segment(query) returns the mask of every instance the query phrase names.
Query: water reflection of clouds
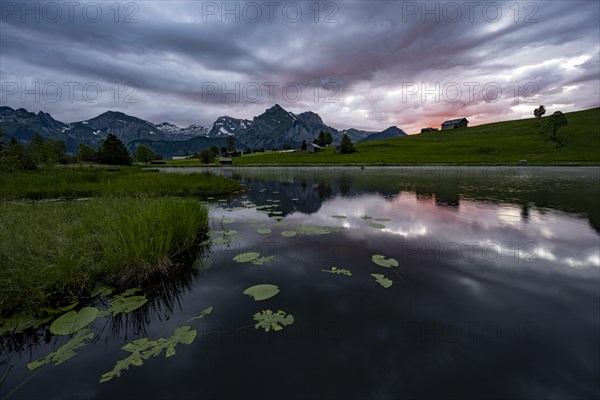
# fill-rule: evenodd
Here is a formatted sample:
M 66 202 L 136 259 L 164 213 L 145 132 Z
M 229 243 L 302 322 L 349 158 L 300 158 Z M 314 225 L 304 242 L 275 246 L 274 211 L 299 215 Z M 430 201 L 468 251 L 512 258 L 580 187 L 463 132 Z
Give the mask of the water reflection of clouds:
M 400 239 L 420 240 L 424 243 L 439 243 L 442 248 L 450 243 L 478 243 L 480 247 L 493 244 L 488 250 L 492 254 L 493 250 L 500 251 L 504 257 L 501 265 L 523 265 L 524 260 L 530 265 L 538 263 L 540 268 L 546 267 L 548 263 L 577 268 L 600 267 L 600 252 L 598 248 L 598 236 L 583 217 L 568 214 L 551 210 L 529 209 L 524 216 L 522 208 L 509 204 L 462 200 L 457 208 L 441 207 L 433 200 L 425 201 L 422 197 L 410 192 L 404 192 L 390 198 L 375 194 L 365 194 L 352 197 L 337 196 L 323 202 L 318 212 L 309 215 L 295 210 L 285 217 L 289 224 L 336 226 L 347 228 L 347 234 L 351 239 L 362 240 L 372 239 L 382 234 L 395 235 Z M 234 218 L 259 220 L 268 224 L 269 217 L 250 208 L 234 212 Z M 364 216 L 375 218 L 389 218 L 391 221 L 380 221 L 386 228 L 378 229 L 368 226 L 374 219 L 364 220 Z M 346 219 L 335 219 L 333 215 L 345 215 Z

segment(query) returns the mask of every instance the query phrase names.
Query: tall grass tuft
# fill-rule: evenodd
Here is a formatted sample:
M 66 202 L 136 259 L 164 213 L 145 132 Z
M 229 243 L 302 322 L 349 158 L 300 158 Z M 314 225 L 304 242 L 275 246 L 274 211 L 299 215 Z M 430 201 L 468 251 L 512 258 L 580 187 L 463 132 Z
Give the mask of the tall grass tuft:
M 127 214 L 117 215 L 109 220 L 103 228 L 101 237 L 99 241 L 106 264 L 106 270 L 112 274 L 119 284 L 134 283 L 140 283 L 157 273 L 166 274 L 171 264 L 171 259 L 185 251 L 196 242 L 199 231 L 205 228 L 208 219 L 207 210 L 194 201 L 168 198 L 159 200 L 143 200 L 144 208 L 134 208 Z
M 157 198 L 99 198 L 86 201 L 35 202 L 0 203 L 0 303 L 0 317 L 23 311 L 34 311 L 42 305 L 62 305 L 86 295 L 95 281 L 99 280 L 118 286 L 137 284 L 156 275 L 173 271 L 172 259 L 196 246 L 199 232 L 206 228 L 208 219 L 207 210 L 198 201 L 191 199 Z

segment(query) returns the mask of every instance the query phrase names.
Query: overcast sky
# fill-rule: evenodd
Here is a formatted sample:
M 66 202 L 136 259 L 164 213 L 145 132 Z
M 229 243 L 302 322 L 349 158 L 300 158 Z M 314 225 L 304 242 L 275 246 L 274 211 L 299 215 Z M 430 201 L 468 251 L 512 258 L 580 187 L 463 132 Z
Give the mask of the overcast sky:
M 91 118 L 107 110 L 121 111 L 153 122 L 169 121 L 185 127 L 190 124 L 210 125 L 220 115 L 251 119 L 276 103 L 292 112 L 315 111 L 332 127 L 381 130 L 393 124 L 411 133 L 454 117 L 467 117 L 474 125 L 501 120 L 530 117 L 537 104 L 544 104 L 549 112 L 585 109 L 600 106 L 600 1 L 453 2 L 349 1 L 325 2 L 167 2 L 154 1 L 87 3 L 81 2 L 1 2 L 0 47 L 1 105 L 51 113 L 55 119 L 70 122 Z

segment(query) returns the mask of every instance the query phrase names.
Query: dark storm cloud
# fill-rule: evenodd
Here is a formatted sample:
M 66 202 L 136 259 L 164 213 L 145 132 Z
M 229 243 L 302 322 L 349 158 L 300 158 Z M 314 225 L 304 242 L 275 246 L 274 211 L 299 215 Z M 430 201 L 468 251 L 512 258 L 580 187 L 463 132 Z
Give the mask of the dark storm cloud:
M 249 3 L 228 2 L 225 6 L 236 13 L 226 15 L 224 23 L 219 12 L 207 12 L 223 8 L 223 2 L 138 2 L 133 24 L 122 21 L 132 8 L 121 2 L 118 19 L 108 3 L 102 5 L 102 17 L 94 24 L 76 12 L 72 21 L 64 15 L 55 22 L 48 21 L 40 3 L 40 21 L 4 5 L 0 30 L 1 83 L 14 82 L 29 88 L 35 83 L 61 82 L 98 83 L 103 90 L 102 100 L 94 102 L 80 100 L 69 102 L 64 95 L 58 102 L 23 100 L 19 93 L 2 98 L 4 105 L 46 111 L 65 121 L 88 118 L 107 109 L 118 110 L 157 122 L 167 120 L 182 124 L 197 123 L 208 124 L 221 114 L 249 118 L 277 102 L 293 112 L 312 110 L 320 114 L 326 122 L 340 128 L 355 127 L 379 130 L 394 124 L 412 132 L 422 125 L 438 125 L 445 118 L 465 115 L 476 123 L 529 116 L 535 104 L 522 102 L 530 92 L 508 94 L 530 83 L 536 84 L 536 98 L 550 109 L 555 105 L 566 111 L 598 105 L 599 3 L 566 1 L 509 3 L 484 1 L 472 3 L 472 14 L 463 2 L 320 2 L 317 23 L 313 2 L 293 2 L 302 13 L 297 22 L 281 11 L 288 3 L 282 3 L 269 19 L 263 2 L 252 3 L 264 12 L 256 23 L 249 21 L 254 14 L 243 14 Z M 116 83 L 120 86 L 132 81 L 139 90 L 135 94 L 136 103 L 123 101 L 123 89 L 116 97 L 110 87 Z M 463 91 L 461 99 L 449 99 L 446 93 L 423 96 L 423 90 L 437 87 L 459 86 Z M 483 85 L 502 89 L 499 101 L 487 101 Z M 282 90 L 286 84 L 302 88 L 301 98 L 293 98 Z M 465 84 L 477 83 L 480 87 L 469 94 Z M 412 84 L 419 88 L 417 93 L 406 95 Z M 222 98 L 221 88 L 236 91 Z M 258 85 L 262 91 L 258 97 L 251 94 Z M 275 82 L 271 93 L 265 82 Z M 498 8 L 503 15 L 494 22 Z M 452 12 L 461 9 L 461 17 Z

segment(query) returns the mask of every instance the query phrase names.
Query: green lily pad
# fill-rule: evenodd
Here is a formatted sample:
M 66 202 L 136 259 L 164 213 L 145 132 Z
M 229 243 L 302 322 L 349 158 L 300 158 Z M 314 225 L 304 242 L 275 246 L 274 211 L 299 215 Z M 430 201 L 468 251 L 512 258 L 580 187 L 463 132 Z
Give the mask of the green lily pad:
M 386 222 L 391 221 L 391 219 L 387 218 L 374 218 L 374 221 L 382 222 Z
M 257 258 L 252 261 L 252 264 L 257 265 L 261 265 L 274 262 L 274 261 L 276 258 L 275 254 L 271 256 L 261 257 Z
M 256 252 L 250 252 L 246 253 L 243 253 L 238 255 L 233 258 L 233 260 L 239 263 L 251 262 L 260 256 L 260 253 Z
M 98 309 L 94 307 L 85 307 L 78 312 L 74 311 L 70 311 L 60 317 L 51 324 L 50 329 L 51 332 L 57 335 L 66 335 L 74 333 L 84 328 L 96 319 L 99 313 Z
M 69 305 L 61 307 L 55 308 L 45 307 L 40 309 L 40 311 L 53 316 L 59 315 L 71 310 L 76 307 L 79 303 L 80 302 L 76 301 L 75 302 Z
M 240 238 L 238 238 L 234 236 L 225 236 L 227 237 L 217 238 L 210 241 L 211 243 L 216 245 L 223 244 L 230 244 L 234 242 L 239 239 Z
M 106 296 L 110 295 L 113 291 L 113 288 L 101 282 L 96 282 L 93 286 L 91 290 L 90 295 L 91 297 L 102 296 Z
M 272 329 L 275 331 L 279 331 L 283 329 L 283 327 L 293 324 L 295 318 L 291 315 L 286 315 L 285 311 L 279 310 L 275 313 L 270 310 L 265 310 L 256 314 L 253 317 L 256 322 L 255 327 L 257 329 L 261 328 L 268 332 Z
M 281 235 L 285 237 L 292 237 L 296 236 L 297 233 L 294 231 L 285 231 L 281 232 Z
M 189 320 L 191 320 L 200 319 L 211 313 L 213 308 L 214 307 L 210 306 L 194 317 Z
M 367 220 L 373 219 L 373 217 L 366 215 L 365 215 L 361 217 L 362 219 Z
M 270 284 L 258 284 L 260 285 L 255 285 L 244 290 L 243 294 L 253 297 L 255 301 L 260 301 L 268 299 L 273 297 L 280 292 L 278 286 Z
M 372 257 L 372 261 L 378 265 L 388 268 L 394 267 L 398 267 L 399 265 L 398 261 L 396 259 L 392 258 L 386 259 L 385 256 L 381 255 L 373 255 Z
M 223 218 L 221 222 L 224 224 L 230 224 L 235 222 L 236 220 L 232 218 Z
M 151 340 L 144 338 L 133 341 L 122 347 L 122 349 L 133 354 L 126 358 L 118 361 L 112 370 L 102 375 L 100 383 L 106 382 L 116 377 L 120 377 L 121 373 L 126 370 L 131 366 L 142 366 L 145 360 L 161 355 L 163 350 L 166 350 L 165 357 L 170 357 L 176 354 L 175 346 L 178 344 L 191 344 L 195 339 L 197 335 L 197 331 L 188 326 L 183 326 L 177 328 L 172 336 L 165 338 L 160 338 L 156 340 Z
M 138 296 L 132 296 L 124 297 L 120 296 L 116 297 L 111 301 L 110 306 L 106 311 L 105 314 L 111 313 L 114 315 L 121 313 L 129 313 L 141 307 L 147 303 L 148 299 L 146 296 L 140 295 Z
M 34 361 L 28 364 L 27 363 L 27 368 L 31 371 L 49 363 L 53 363 L 57 366 L 69 360 L 78 354 L 74 351 L 86 345 L 85 340 L 93 338 L 94 334 L 90 329 L 83 329 L 76 333 L 74 337 L 55 351 L 46 355 L 43 359 Z
M 15 315 L 8 319 L 0 320 L 0 336 L 7 334 L 20 333 L 28 329 L 35 329 L 53 319 L 53 316 L 51 315 L 44 317 L 35 317 L 24 313 L 22 314 Z
M 372 222 L 374 223 L 369 223 L 368 226 L 376 229 L 384 229 L 385 227 L 385 225 L 378 223 L 376 223 Z
M 384 276 L 385 275 L 379 274 L 371 274 L 375 279 L 375 281 L 385 288 L 388 288 L 393 285 L 392 284 L 393 282 L 389 279 Z
M 332 218 L 343 219 L 347 218 L 346 216 L 342 215 L 332 215 Z
M 272 232 L 271 229 L 265 228 L 261 228 L 257 230 L 257 233 L 262 234 L 268 234 Z
M 333 267 L 329 270 L 322 270 L 320 271 L 324 272 L 341 275 L 352 276 L 352 272 L 346 269 L 338 269 L 337 267 Z

